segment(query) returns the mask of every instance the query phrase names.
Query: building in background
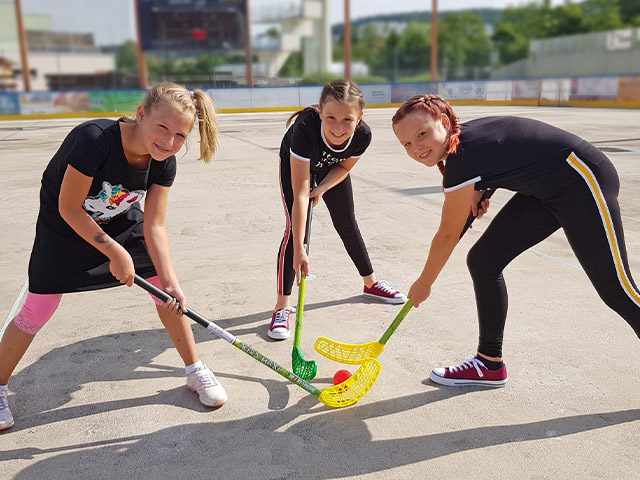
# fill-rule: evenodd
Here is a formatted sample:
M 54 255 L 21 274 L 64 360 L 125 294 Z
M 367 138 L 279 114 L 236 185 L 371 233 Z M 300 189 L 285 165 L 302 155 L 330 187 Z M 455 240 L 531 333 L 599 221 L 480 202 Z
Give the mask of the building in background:
M 97 85 L 93 77 L 110 77 L 115 69 L 115 60 L 113 54 L 102 53 L 95 44 L 92 33 L 76 33 L 54 32 L 52 18 L 48 15 L 25 14 L 24 18 L 29 50 L 29 61 L 31 72 L 31 84 L 33 90 L 45 90 L 61 87 L 61 82 L 69 84 L 66 88 L 74 85 L 73 78 L 84 77 L 88 85 L 75 84 L 75 88 L 85 88 L 92 85 Z M 0 57 L 13 64 L 13 72 L 17 89 L 23 89 L 16 21 L 13 3 L 0 3 Z M 68 82 L 64 81 L 67 76 Z
M 0 56 L 0 92 L 15 91 L 16 89 L 16 85 L 14 71 L 14 63 Z
M 528 57 L 508 65 L 495 69 L 491 74 L 492 79 L 536 78 L 571 76 L 637 75 L 640 70 L 640 28 L 626 29 L 572 35 L 543 39 L 538 39 L 530 41 Z
M 282 67 L 292 53 L 302 51 L 304 75 L 329 72 L 332 60 L 330 14 L 331 0 L 298 0 L 294 1 L 274 3 L 252 12 L 252 16 L 254 27 L 257 33 L 254 39 L 254 52 L 259 62 L 264 65 L 266 75 L 271 78 L 275 78 Z

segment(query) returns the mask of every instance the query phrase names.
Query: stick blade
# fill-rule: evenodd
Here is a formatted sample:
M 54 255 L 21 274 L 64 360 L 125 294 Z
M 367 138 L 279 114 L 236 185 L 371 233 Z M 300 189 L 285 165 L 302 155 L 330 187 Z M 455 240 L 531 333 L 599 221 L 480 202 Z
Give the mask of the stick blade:
M 323 389 L 318 397 L 321 402 L 333 408 L 340 408 L 349 406 L 354 404 L 363 397 L 373 386 L 381 370 L 381 363 L 372 357 L 363 361 L 361 366 L 350 378 L 339 384 Z
M 306 360 L 302 355 L 301 351 L 299 347 L 294 347 L 292 351 L 292 365 L 293 373 L 299 377 L 305 380 L 310 380 L 314 379 L 317 373 L 317 363 L 312 360 Z
M 315 342 L 314 347 L 316 351 L 325 357 L 336 362 L 348 364 L 361 364 L 370 358 L 376 358 L 381 354 L 384 349 L 384 345 L 377 341 L 361 344 L 349 344 L 340 342 L 321 336 Z

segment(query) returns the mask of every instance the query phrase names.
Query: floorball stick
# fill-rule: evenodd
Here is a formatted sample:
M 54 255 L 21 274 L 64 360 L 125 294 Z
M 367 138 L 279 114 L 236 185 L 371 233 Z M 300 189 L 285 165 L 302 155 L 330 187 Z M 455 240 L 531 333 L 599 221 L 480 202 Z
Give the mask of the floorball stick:
M 294 340 L 292 351 L 292 369 L 295 374 L 305 380 L 310 380 L 316 377 L 317 371 L 317 363 L 313 360 L 306 360 L 303 355 L 300 347 L 304 309 L 306 285 L 306 272 L 301 272 L 301 278 L 299 287 Z M 304 242 L 306 253 L 309 254 L 310 237 L 310 233 L 312 214 L 313 201 L 310 197 L 307 212 L 307 217 Z
M 229 332 L 210 321 L 192 309 L 188 308 L 183 313 L 192 320 L 204 327 L 211 333 L 221 338 L 314 396 L 321 402 L 328 406 L 335 408 L 353 405 L 369 391 L 375 382 L 381 369 L 380 363 L 374 359 L 366 359 L 353 376 L 342 383 L 325 388 L 321 390 L 295 375 L 240 340 Z M 172 298 L 169 294 L 159 289 L 136 274 L 134 281 L 137 285 L 158 298 L 164 301 Z
M 323 336 L 319 337 L 315 342 L 314 347 L 318 353 L 334 361 L 347 364 L 360 364 L 370 358 L 376 358 L 383 352 L 385 344 L 398 327 L 413 306 L 412 300 L 408 300 L 391 324 L 378 341 L 359 344 L 350 344 L 339 342 Z M 462 231 L 459 238 L 461 238 L 471 226 L 475 218 L 472 214 L 469 214 Z M 478 205 L 483 201 L 491 197 L 496 190 L 486 190 L 483 194 Z

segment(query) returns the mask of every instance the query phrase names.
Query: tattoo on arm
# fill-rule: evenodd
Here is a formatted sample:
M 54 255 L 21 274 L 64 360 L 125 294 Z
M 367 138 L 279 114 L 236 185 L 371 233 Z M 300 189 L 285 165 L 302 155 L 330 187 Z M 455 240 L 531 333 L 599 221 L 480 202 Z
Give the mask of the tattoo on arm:
M 106 233 L 102 232 L 99 232 L 95 237 L 95 239 L 96 243 L 100 244 L 104 244 L 108 246 L 109 248 L 113 245 L 113 241 Z

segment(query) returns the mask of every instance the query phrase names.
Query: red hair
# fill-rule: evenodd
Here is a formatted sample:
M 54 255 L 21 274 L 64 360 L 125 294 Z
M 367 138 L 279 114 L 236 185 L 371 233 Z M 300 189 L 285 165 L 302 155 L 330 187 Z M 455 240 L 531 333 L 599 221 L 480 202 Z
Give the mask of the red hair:
M 429 115 L 433 118 L 439 120 L 443 114 L 447 116 L 449 120 L 446 150 L 447 154 L 452 154 L 456 153 L 460 140 L 459 136 L 461 131 L 457 115 L 449 103 L 440 96 L 430 94 L 428 95 L 417 95 L 412 97 L 403 103 L 398 109 L 392 118 L 392 125 L 396 124 L 410 114 L 416 112 L 423 113 Z M 442 161 L 437 164 L 440 170 L 444 175 L 444 164 Z

